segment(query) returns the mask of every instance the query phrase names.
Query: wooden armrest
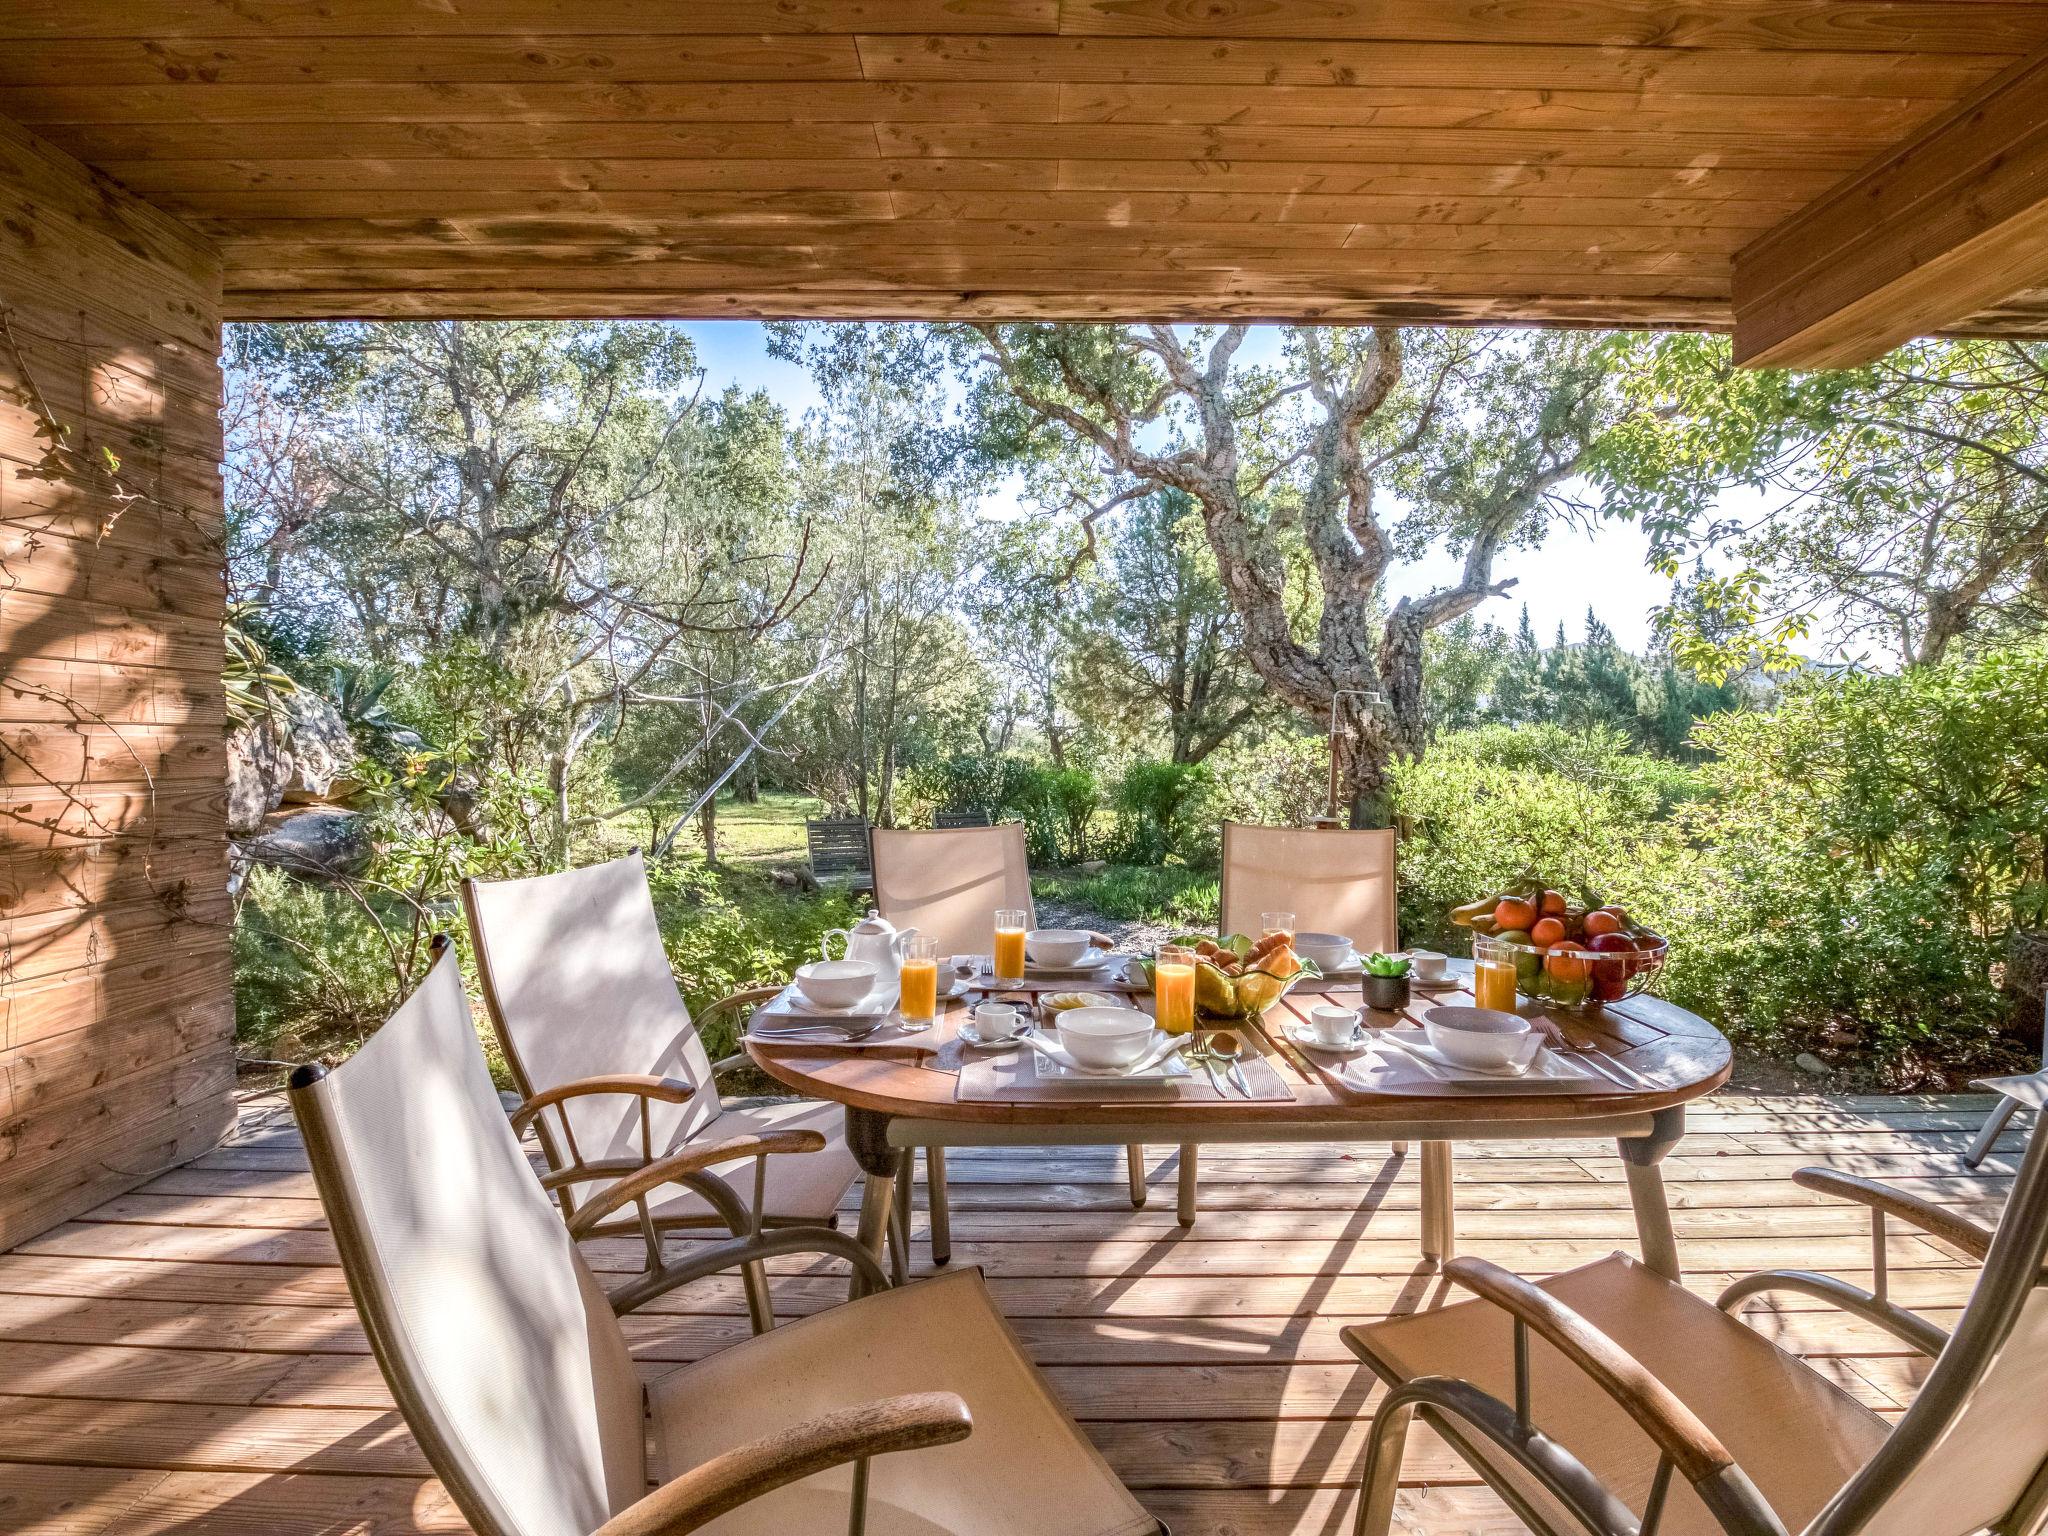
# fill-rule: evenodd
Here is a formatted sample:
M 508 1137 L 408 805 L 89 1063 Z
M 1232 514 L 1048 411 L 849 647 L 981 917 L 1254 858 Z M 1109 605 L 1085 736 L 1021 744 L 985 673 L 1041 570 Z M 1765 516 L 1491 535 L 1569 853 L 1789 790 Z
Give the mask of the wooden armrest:
M 1855 1202 L 1905 1222 L 1983 1262 L 1987 1255 L 1994 1235 L 1987 1229 L 1944 1207 L 1938 1206 L 1886 1184 L 1816 1166 L 1796 1171 L 1792 1178 L 1798 1186 Z
M 722 997 L 703 1010 L 699 1017 L 700 1021 L 723 1011 L 759 1004 L 778 996 L 784 989 L 780 986 L 761 986 L 741 990 Z
M 1689 1483 L 1699 1484 L 1736 1465 L 1732 1456 L 1688 1407 L 1642 1364 L 1585 1318 L 1535 1285 L 1487 1261 L 1469 1257 L 1448 1259 L 1442 1268 L 1448 1277 L 1515 1317 L 1557 1349 L 1622 1408 L 1643 1429 Z
M 541 1110 L 569 1099 L 590 1095 L 619 1094 L 677 1104 L 684 1103 L 694 1095 L 696 1087 L 684 1080 L 644 1074 L 610 1074 L 580 1079 L 543 1090 L 529 1098 L 514 1111 L 511 1123 L 515 1136 L 522 1136 L 534 1118 Z
M 721 1454 L 671 1480 L 601 1526 L 593 1536 L 684 1536 L 760 1495 L 833 1466 L 893 1452 L 942 1446 L 966 1439 L 973 1427 L 965 1401 L 949 1391 L 899 1395 L 824 1414 Z
M 683 1174 L 697 1172 L 721 1162 L 781 1153 L 808 1153 L 823 1150 L 827 1141 L 821 1132 L 801 1129 L 740 1136 L 720 1141 L 688 1145 L 678 1151 L 648 1163 L 608 1187 L 578 1208 L 569 1228 L 573 1236 L 579 1238 L 623 1206 Z

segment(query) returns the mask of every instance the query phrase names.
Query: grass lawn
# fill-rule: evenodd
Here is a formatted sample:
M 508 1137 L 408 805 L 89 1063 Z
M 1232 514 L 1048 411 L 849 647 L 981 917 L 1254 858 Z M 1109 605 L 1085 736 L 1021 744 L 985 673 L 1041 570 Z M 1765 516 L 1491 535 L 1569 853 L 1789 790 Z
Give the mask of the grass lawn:
M 1113 920 L 1168 925 L 1195 931 L 1211 931 L 1216 921 L 1218 902 L 1217 874 L 1173 867 L 1114 865 L 1092 875 L 1042 875 L 1033 881 L 1034 896 Z
M 720 858 L 738 863 L 802 862 L 807 855 L 804 821 L 822 816 L 825 808 L 818 798 L 788 792 L 763 790 L 758 803 L 750 804 L 721 799 L 718 810 L 717 837 Z

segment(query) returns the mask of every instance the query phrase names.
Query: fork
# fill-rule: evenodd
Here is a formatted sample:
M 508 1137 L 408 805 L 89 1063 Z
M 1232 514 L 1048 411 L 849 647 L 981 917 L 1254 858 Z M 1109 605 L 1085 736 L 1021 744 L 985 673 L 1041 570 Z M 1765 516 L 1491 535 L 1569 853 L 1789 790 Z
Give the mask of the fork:
M 749 1031 L 750 1038 L 765 1040 L 815 1040 L 825 1042 L 852 1042 L 864 1039 L 880 1030 L 886 1021 L 878 1020 L 857 1030 L 843 1032 L 828 1025 L 814 1025 L 767 1029 L 754 1028 Z

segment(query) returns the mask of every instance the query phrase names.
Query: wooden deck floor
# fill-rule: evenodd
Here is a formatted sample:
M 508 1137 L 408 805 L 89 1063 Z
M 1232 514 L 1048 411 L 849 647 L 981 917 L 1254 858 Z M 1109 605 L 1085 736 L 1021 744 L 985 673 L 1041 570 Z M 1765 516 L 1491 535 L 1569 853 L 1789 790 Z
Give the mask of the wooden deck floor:
M 394 1412 L 351 1311 L 291 1123 L 273 1104 L 252 1106 L 232 1143 L 0 1258 L 0 1530 L 51 1536 L 462 1530 Z M 1121 1475 L 1180 1536 L 1349 1532 L 1350 1493 L 1372 1396 L 1336 1336 L 1342 1323 L 1436 1303 L 1444 1287 L 1416 1269 L 1416 1171 L 1369 1148 L 1211 1149 L 1203 1161 L 1204 1216 L 1190 1233 L 1174 1227 L 1171 1151 L 1153 1149 L 1151 1204 L 1129 1210 L 1120 1149 L 955 1151 L 951 1158 L 957 1263 L 979 1264 L 1031 1350 Z M 1793 1187 L 1790 1172 L 1813 1162 L 1909 1183 L 1924 1194 L 1994 1214 L 2016 1164 L 2017 1134 L 1974 1176 L 1959 1157 L 1988 1100 L 1726 1097 L 1695 1110 L 1689 1136 L 1667 1166 L 1688 1282 L 1709 1296 L 1737 1272 L 1788 1263 L 1868 1276 L 1865 1218 Z M 1622 1172 L 1609 1143 L 1495 1143 L 1460 1150 L 1460 1247 L 1533 1275 L 1633 1246 Z M 1880 1410 L 1896 1413 L 1916 1389 L 1916 1363 L 1880 1333 L 1802 1308 L 1765 1317 L 1772 1332 Z M 746 1333 L 736 1285 L 707 1280 L 626 1323 L 650 1372 L 726 1346 Z M 1520 1529 L 1437 1445 L 1412 1436 L 1403 1530 L 1435 1536 Z M 1915 1236 L 1892 1238 L 1895 1295 L 1944 1319 L 1966 1297 L 1973 1271 L 1950 1252 Z M 774 1283 L 784 1316 L 833 1304 L 844 1282 L 791 1263 Z

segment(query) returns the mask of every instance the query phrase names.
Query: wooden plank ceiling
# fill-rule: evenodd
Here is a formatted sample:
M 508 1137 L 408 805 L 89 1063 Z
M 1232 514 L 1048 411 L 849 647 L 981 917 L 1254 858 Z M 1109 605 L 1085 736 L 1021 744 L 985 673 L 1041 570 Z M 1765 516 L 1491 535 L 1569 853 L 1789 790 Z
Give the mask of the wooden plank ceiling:
M 221 241 L 230 317 L 402 315 L 944 316 L 1526 321 L 1728 327 L 1734 255 L 2048 43 L 2048 3 L 2029 0 L 1052 0 L 159 0 L 9 0 L 0 7 L 0 115 L 15 119 Z M 2048 293 L 2003 294 L 1974 329 L 2048 330 Z

